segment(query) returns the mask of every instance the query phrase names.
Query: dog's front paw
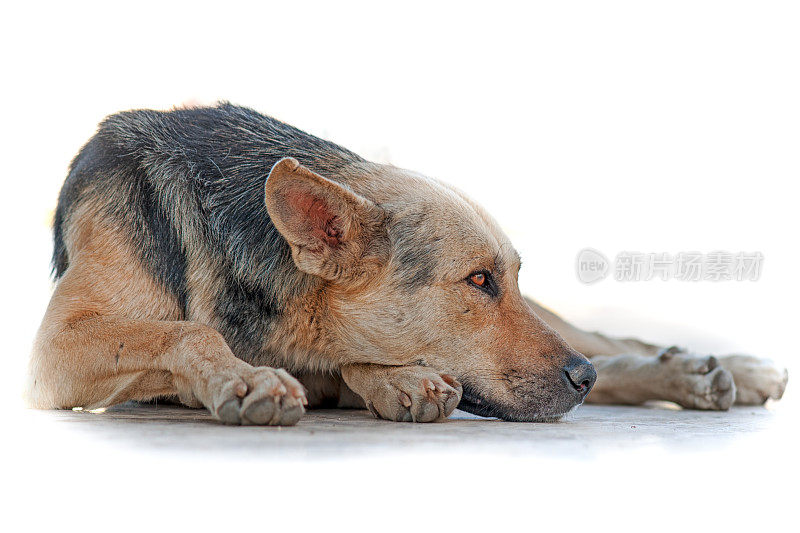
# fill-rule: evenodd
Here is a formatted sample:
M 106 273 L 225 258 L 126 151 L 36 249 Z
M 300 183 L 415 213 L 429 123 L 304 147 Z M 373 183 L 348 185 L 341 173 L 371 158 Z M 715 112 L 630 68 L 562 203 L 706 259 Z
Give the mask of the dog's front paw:
M 783 396 L 788 380 L 788 371 L 768 360 L 746 355 L 730 355 L 719 357 L 720 364 L 732 373 L 737 390 L 735 403 L 739 405 L 760 405 L 771 399 L 778 400 Z
M 460 402 L 463 391 L 461 384 L 450 375 L 438 373 L 426 367 L 395 367 L 386 369 L 381 385 L 373 389 L 365 400 L 370 411 L 377 417 L 395 421 L 414 422 L 431 422 L 448 417 Z
M 732 374 L 720 365 L 719 360 L 712 356 L 700 356 L 672 351 L 666 351 L 660 356 L 658 364 L 667 372 L 658 373 L 663 377 L 664 381 L 662 385 L 666 398 L 677 403 L 685 408 L 707 410 L 728 410 L 736 397 L 736 388 Z
M 265 367 L 253 367 L 245 363 L 236 367 L 213 373 L 202 388 L 200 399 L 215 417 L 226 424 L 247 425 L 275 425 L 288 426 L 296 424 L 304 413 L 304 407 L 307 403 L 304 387 L 284 370 Z

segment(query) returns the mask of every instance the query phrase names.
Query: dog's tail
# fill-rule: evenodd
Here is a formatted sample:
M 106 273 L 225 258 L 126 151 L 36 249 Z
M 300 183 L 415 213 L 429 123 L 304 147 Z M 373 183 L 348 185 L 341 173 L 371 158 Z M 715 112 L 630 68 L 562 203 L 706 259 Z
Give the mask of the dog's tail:
M 57 210 L 53 225 L 54 241 L 54 248 L 51 263 L 52 274 L 56 280 L 62 276 L 68 265 L 68 256 L 63 237 L 63 215 L 59 217 L 59 211 Z
M 70 164 L 69 172 L 60 192 L 53 222 L 53 231 L 54 247 L 51 262 L 52 275 L 58 280 L 67 269 L 69 262 L 68 252 L 65 241 L 65 235 L 69 214 L 84 197 L 93 180 L 93 166 L 96 166 L 97 155 L 102 152 L 97 135 L 94 135 L 81 149 Z

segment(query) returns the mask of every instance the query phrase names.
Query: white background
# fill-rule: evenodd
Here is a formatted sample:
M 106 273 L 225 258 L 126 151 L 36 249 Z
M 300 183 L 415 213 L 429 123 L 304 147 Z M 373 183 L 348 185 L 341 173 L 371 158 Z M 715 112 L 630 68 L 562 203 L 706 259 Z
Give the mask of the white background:
M 0 28 L 2 51 L 2 195 L 4 380 L 8 405 L 16 406 L 28 350 L 49 295 L 50 220 L 69 161 L 105 115 L 125 109 L 230 100 L 262 111 L 377 160 L 420 171 L 457 185 L 488 208 L 507 231 L 523 257 L 523 291 L 583 326 L 711 352 L 744 351 L 796 365 L 800 251 L 797 242 L 797 181 L 800 174 L 800 18 L 793 2 L 727 2 L 377 3 L 226 3 L 20 3 L 4 8 Z M 450 515 L 466 502 L 492 502 L 499 517 L 506 506 L 524 510 L 526 489 L 532 491 L 530 526 L 572 512 L 572 508 L 549 514 L 535 503 L 562 491 L 577 499 L 583 491 L 558 478 L 558 467 L 551 466 L 541 480 L 514 476 L 515 462 L 506 458 L 464 459 L 440 472 L 436 458 L 419 459 L 429 472 L 394 486 L 402 495 L 374 491 L 328 464 L 326 486 L 347 485 L 344 513 L 366 512 L 357 502 L 373 498 L 368 512 L 413 513 L 425 528 L 444 505 Z M 690 283 L 652 281 L 627 284 L 609 280 L 588 287 L 578 282 L 574 268 L 576 252 L 589 245 L 613 257 L 617 252 L 760 251 L 766 257 L 759 282 Z M 628 516 L 653 519 L 651 494 L 680 496 L 685 479 L 633 491 L 606 464 L 581 465 L 619 480 L 603 491 Z M 164 461 L 152 459 L 160 478 L 146 468 L 120 486 L 148 492 L 148 498 L 181 497 L 186 472 L 166 475 Z M 695 518 L 714 522 L 707 509 L 721 504 L 719 475 L 732 495 L 737 457 L 730 456 L 691 484 L 708 487 Z M 228 489 L 208 488 L 198 498 L 202 506 L 217 499 L 234 508 Z M 739 480 L 742 492 L 771 490 L 775 477 Z M 62 478 L 64 497 L 70 501 L 106 501 L 106 492 L 76 495 Z M 790 466 L 769 464 L 769 450 L 755 450 L 747 461 L 766 460 L 765 471 L 774 477 Z M 348 462 L 347 472 L 370 472 L 391 484 L 390 470 Z M 91 471 L 71 465 L 82 490 L 94 486 Z M 460 491 L 470 487 L 469 498 L 448 499 L 444 486 L 453 481 Z M 17 445 L 16 468 L 41 462 Z M 697 470 L 705 456 L 669 460 Z M 64 474 L 56 470 L 36 479 L 47 485 Z M 105 460 L 135 465 L 139 459 L 102 455 Z M 266 502 L 256 515 L 266 520 L 275 513 Z M 268 483 L 300 490 L 298 479 Z M 399 503 L 403 498 L 419 503 L 430 490 L 430 505 Z M 502 465 L 508 477 L 495 477 L 493 464 Z M 290 477 L 292 469 L 282 464 L 274 472 Z M 297 507 L 315 496 L 313 491 L 293 502 Z M 237 476 L 247 477 L 247 465 L 236 465 Z M 611 503 L 592 507 L 593 511 L 616 509 Z M 589 528 L 591 516 L 572 520 Z M 236 509 L 230 515 L 247 518 L 249 513 Z M 36 482 L 28 500 L 36 502 Z M 628 468 L 643 468 L 632 458 Z

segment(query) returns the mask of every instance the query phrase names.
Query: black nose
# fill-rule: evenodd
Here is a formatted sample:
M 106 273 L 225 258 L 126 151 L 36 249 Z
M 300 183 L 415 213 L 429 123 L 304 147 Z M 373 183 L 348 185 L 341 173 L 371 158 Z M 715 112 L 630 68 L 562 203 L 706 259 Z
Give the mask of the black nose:
M 583 396 L 587 395 L 595 383 L 597 375 L 594 366 L 589 362 L 585 360 L 579 360 L 570 363 L 564 367 L 564 373 L 568 381 L 576 391 Z

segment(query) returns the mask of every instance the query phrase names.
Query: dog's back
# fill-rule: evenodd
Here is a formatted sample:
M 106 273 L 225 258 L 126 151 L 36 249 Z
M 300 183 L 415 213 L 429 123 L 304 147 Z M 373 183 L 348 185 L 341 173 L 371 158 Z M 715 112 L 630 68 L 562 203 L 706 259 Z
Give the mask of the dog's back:
M 309 167 L 334 179 L 346 179 L 341 168 L 362 161 L 356 154 L 250 109 L 223 103 L 215 107 L 182 109 L 168 111 L 138 110 L 119 113 L 109 117 L 100 125 L 97 133 L 75 157 L 60 195 L 55 217 L 53 267 L 57 279 L 63 275 L 70 262 L 65 236 L 72 222 L 71 215 L 80 205 L 89 202 L 95 205 L 98 215 L 119 225 L 144 266 L 179 301 L 185 316 L 187 300 L 187 250 L 202 250 L 224 260 L 231 276 L 263 280 L 271 280 L 270 272 L 281 273 L 280 263 L 288 260 L 287 246 L 271 223 L 263 201 L 264 180 L 274 162 L 286 155 L 302 159 Z M 272 306 L 287 290 L 272 283 L 267 299 Z M 291 285 L 292 280 L 284 279 L 281 283 Z

